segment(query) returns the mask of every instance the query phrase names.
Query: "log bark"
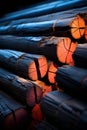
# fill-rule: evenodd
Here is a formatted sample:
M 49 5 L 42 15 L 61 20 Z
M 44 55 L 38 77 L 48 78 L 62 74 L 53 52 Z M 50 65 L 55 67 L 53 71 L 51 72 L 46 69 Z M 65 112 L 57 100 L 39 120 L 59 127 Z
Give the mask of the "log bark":
M 87 68 L 87 43 L 83 44 L 79 44 L 74 52 L 72 56 L 74 60 L 76 66 L 80 67 Z
M 87 94 L 87 69 L 81 68 L 79 68 L 75 66 L 63 66 L 61 67 L 60 67 L 56 73 L 56 75 L 55 79 L 58 84 L 59 88 L 60 88 L 67 92 L 68 93 L 80 98 L 81 99 L 82 99 L 86 100 Z
M 0 28 L 0 32 L 1 36 L 3 34 L 7 34 L 23 36 L 30 36 L 28 35 L 33 36 L 54 36 L 52 35 L 56 36 L 60 36 L 63 37 L 63 36 L 67 37 L 71 37 L 73 39 L 79 39 L 84 35 L 85 27 L 85 23 L 83 18 L 82 18 L 78 15 L 70 18 L 67 18 L 59 20 L 54 20 L 48 21 L 29 23 L 22 24 L 16 25 L 1 26 Z
M 70 9 L 83 7 L 87 5 L 87 2 L 85 0 L 83 1 L 84 0 L 69 1 L 70 0 L 66 1 L 60 1 L 62 0 L 58 1 L 53 1 L 49 3 L 45 3 L 37 6 L 35 6 L 31 8 L 19 11 L 12 13 L 11 13 L 7 15 L 3 18 L 0 20 L 1 22 L 9 20 L 19 19 L 24 18 L 35 17 L 46 14 L 50 14 L 50 13 L 62 11 Z
M 54 126 L 50 123 L 47 121 L 43 120 L 43 121 L 36 125 L 34 130 L 58 130 L 60 129 Z
M 30 107 L 34 106 L 35 104 L 39 102 L 42 96 L 42 89 L 37 85 L 33 83 L 32 82 L 32 81 L 25 79 L 22 78 L 10 72 L 8 72 L 8 71 L 1 68 L 0 69 L 0 84 L 3 86 L 1 87 L 0 88 L 9 94 L 17 100 L 23 103 L 24 104 L 28 105 Z
M 87 8 L 87 7 L 81 7 L 83 8 L 79 8 L 73 9 L 73 12 L 72 9 L 67 10 L 59 12 L 53 13 L 53 12 L 50 14 L 45 15 L 32 18 L 26 18 L 22 19 L 12 20 L 6 21 L 0 24 L 1 25 L 6 25 L 4 26 L 8 25 L 12 25 L 10 26 L 14 25 L 23 24 L 33 22 L 40 22 L 54 20 L 58 20 L 68 18 L 73 17 L 78 14 L 81 13 L 86 12 Z
M 34 37 L 21 37 L 11 36 L 7 36 L 3 35 L 5 36 L 0 36 L 0 48 L 5 49 L 11 49 L 15 50 L 22 51 L 34 54 L 44 55 L 49 60 L 55 61 L 63 63 L 70 64 L 73 62 L 72 55 L 72 54 L 74 51 L 77 45 L 77 42 L 71 42 L 73 41 L 69 38 L 63 37 L 44 37 L 40 38 Z
M 28 124 L 28 120 L 29 116 L 25 106 L 22 105 L 11 97 L 7 95 L 7 94 L 2 91 L 0 91 L 0 114 L 1 112 L 0 117 L 0 129 L 7 130 L 7 129 L 12 130 L 16 130 L 20 129 L 24 130 L 22 129 L 26 128 L 27 124 Z
M 16 74 L 20 75 L 21 77 L 28 78 L 32 80 L 37 80 L 42 78 L 46 75 L 47 69 L 48 68 L 47 61 L 45 57 L 41 55 L 36 55 L 22 52 L 10 50 L 4 49 L 6 50 L 0 50 L 0 66 L 1 66 L 8 69 L 9 70 L 10 70 Z
M 52 123 L 62 129 L 81 130 L 83 129 L 86 130 L 87 128 L 87 109 L 86 111 L 87 107 L 87 104 L 83 101 L 77 99 L 70 96 L 65 93 L 56 91 L 54 91 L 47 94 L 47 95 L 43 97 L 40 103 L 42 111 L 44 114 L 44 115 L 49 122 Z

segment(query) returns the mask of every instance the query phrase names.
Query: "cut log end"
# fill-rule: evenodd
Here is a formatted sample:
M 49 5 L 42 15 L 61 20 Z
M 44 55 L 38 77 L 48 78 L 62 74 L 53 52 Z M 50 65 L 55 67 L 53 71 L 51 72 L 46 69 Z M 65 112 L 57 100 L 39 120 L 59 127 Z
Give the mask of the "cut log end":
M 85 27 L 85 22 L 83 18 L 82 19 L 79 15 L 74 19 L 73 20 L 70 25 L 71 29 L 71 34 L 74 39 L 79 39 L 84 35 Z
M 72 55 L 75 50 L 77 46 L 77 42 L 72 42 L 70 38 L 65 38 L 61 40 L 57 46 L 57 56 L 59 60 L 61 63 L 72 64 L 73 62 L 73 60 Z
M 47 63 L 47 61 L 45 57 L 41 57 L 41 59 L 40 57 L 36 63 L 34 62 L 31 63 L 28 68 L 28 74 L 30 79 L 33 80 L 37 80 L 44 77 L 46 75 L 48 66 Z
M 55 79 L 57 68 L 58 70 L 58 65 L 57 65 L 52 62 L 51 62 L 49 66 L 48 73 L 48 79 L 50 83 L 55 83 Z
M 42 88 L 41 88 L 37 85 L 34 84 L 33 86 L 27 93 L 26 99 L 28 106 L 32 107 L 36 104 L 40 102 L 43 92 L 42 93 Z
M 13 117 L 13 113 L 9 114 L 5 119 L 3 125 L 4 129 L 14 130 L 18 129 L 22 129 L 26 127 L 28 123 L 28 117 L 29 119 L 28 114 L 28 112 L 24 109 L 20 108 L 22 109 L 19 109 L 14 112 L 14 116 Z

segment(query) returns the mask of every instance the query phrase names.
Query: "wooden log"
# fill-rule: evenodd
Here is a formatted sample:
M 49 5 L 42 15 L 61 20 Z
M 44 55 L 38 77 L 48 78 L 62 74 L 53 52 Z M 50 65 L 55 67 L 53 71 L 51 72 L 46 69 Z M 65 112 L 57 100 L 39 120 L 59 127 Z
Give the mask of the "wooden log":
M 16 130 L 20 129 L 25 130 L 23 129 L 27 128 L 29 115 L 25 106 L 22 105 L 11 97 L 7 95 L 7 94 L 2 91 L 0 91 L 0 129 L 7 130 L 7 129 L 12 130 Z
M 66 1 L 62 1 L 60 0 L 58 1 L 51 1 L 50 3 L 46 3 L 46 2 L 43 4 L 32 7 L 31 8 L 19 11 L 8 14 L 3 18 L 0 20 L 1 22 L 9 20 L 18 19 L 30 17 L 36 17 L 41 15 L 48 14 L 53 12 L 57 12 L 66 10 L 70 9 L 83 7 L 87 5 L 87 2 L 84 0 L 84 3 L 82 0 L 68 1 L 70 0 Z
M 4 67 L 12 71 L 13 72 L 14 72 L 22 77 L 31 79 L 32 80 L 37 80 L 42 78 L 46 75 L 47 69 L 48 68 L 47 61 L 45 57 L 41 55 L 36 55 L 22 52 L 10 50 L 6 50 L 7 49 L 3 50 L 0 50 L 0 66 Z
M 67 66 L 69 65 L 60 67 L 56 73 L 56 77 L 55 78 L 56 82 L 58 82 L 59 89 L 60 88 L 64 90 L 64 91 L 68 92 L 68 93 L 78 97 L 81 99 L 82 99 L 86 100 L 87 94 L 87 69 L 81 68 L 79 68 L 75 66 Z
M 47 120 L 51 123 L 52 123 L 62 129 L 78 130 L 82 130 L 82 129 L 86 130 L 87 128 L 87 103 L 83 101 L 77 99 L 70 96 L 65 93 L 56 91 L 53 91 L 47 94 L 42 99 L 40 103 L 42 111 Z
M 81 7 L 83 8 L 79 8 L 73 9 L 73 13 L 72 10 L 72 9 L 67 10 L 59 12 L 54 13 L 52 12 L 51 14 L 47 14 L 46 16 L 46 14 L 41 16 L 30 18 L 26 18 L 22 19 L 12 20 L 6 21 L 0 24 L 1 25 L 6 25 L 4 26 L 8 25 L 12 25 L 10 26 L 14 25 L 23 24 L 33 22 L 40 22 L 52 20 L 58 20 L 68 18 L 73 17 L 78 14 L 81 13 L 86 12 L 87 8 L 87 7 Z
M 79 67 L 87 68 L 87 43 L 83 44 L 78 44 L 78 45 L 72 56 L 74 60 L 75 65 Z
M 35 124 L 35 129 L 33 130 L 58 130 L 60 129 L 56 127 L 52 125 L 52 124 L 45 120 L 43 120 L 43 121 L 36 125 Z
M 36 37 L 23 37 L 9 36 L 3 35 L 5 36 L 0 36 L 0 48 L 5 49 L 12 49 L 20 51 L 28 52 L 29 53 L 42 55 L 46 56 L 46 58 L 50 60 L 59 62 L 63 63 L 70 64 L 73 62 L 72 55 L 72 54 L 74 51 L 77 45 L 77 42 L 73 42 L 70 38 L 64 37 L 44 37 L 40 38 Z
M 0 69 L 0 84 L 2 85 L 1 89 L 8 93 L 17 100 L 23 103 L 24 104 L 28 105 L 30 107 L 34 106 L 35 104 L 39 102 L 42 96 L 42 89 L 37 85 L 33 83 L 32 82 L 32 81 L 22 78 L 12 73 L 8 72 L 8 71 L 1 68 Z
M 5 26 L 1 26 L 0 29 L 0 34 L 7 34 L 23 36 L 29 36 L 27 35 L 34 36 L 54 36 L 52 35 L 61 37 L 65 36 L 66 37 L 71 37 L 73 39 L 79 39 L 84 35 L 85 25 L 84 19 L 78 15 L 76 15 L 76 16 L 68 18 L 58 20 L 54 20 L 48 21 L 28 23 L 16 25 L 10 26 L 12 25 Z

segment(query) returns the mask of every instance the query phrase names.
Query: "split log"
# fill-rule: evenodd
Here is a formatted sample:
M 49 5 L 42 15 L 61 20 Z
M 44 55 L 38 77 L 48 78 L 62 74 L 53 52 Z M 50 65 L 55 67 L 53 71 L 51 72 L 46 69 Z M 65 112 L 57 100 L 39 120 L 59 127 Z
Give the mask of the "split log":
M 34 130 L 58 130 L 60 129 L 54 126 L 50 123 L 44 120 L 42 122 L 36 125 Z
M 82 130 L 82 129 L 86 130 L 87 128 L 87 103 L 84 102 L 80 100 L 74 98 L 62 92 L 54 91 L 52 92 L 51 92 L 47 94 L 42 99 L 40 103 L 42 111 L 46 118 L 50 123 L 52 123 L 62 129 L 78 130 Z
M 73 39 L 79 39 L 84 35 L 85 25 L 84 19 L 78 15 L 75 16 L 70 18 L 68 18 L 57 20 L 46 21 L 40 22 L 28 23 L 16 25 L 10 26 L 12 25 L 5 26 L 1 26 L 0 28 L 0 32 L 1 36 L 3 34 L 7 34 L 23 36 L 29 36 L 27 35 L 34 36 L 54 36 L 52 35 L 61 37 L 65 36 L 66 37 L 71 37 Z
M 9 96 L 5 93 L 1 91 L 0 92 L 0 129 L 7 130 L 7 129 L 12 130 L 16 130 L 20 129 L 25 130 L 23 129 L 27 128 L 29 115 L 27 111 L 25 106 L 21 105 L 20 103 L 16 101 L 11 97 Z
M 80 97 L 82 99 L 86 100 L 87 94 L 87 69 L 81 68 L 79 68 L 75 66 L 67 66 L 69 65 L 65 66 L 59 67 L 58 72 L 57 70 L 55 79 L 57 83 L 58 81 L 58 84 L 59 88 L 60 88 L 72 95 Z
M 63 63 L 70 64 L 73 62 L 72 55 L 72 54 L 74 51 L 77 45 L 77 42 L 71 42 L 73 41 L 69 38 L 65 37 L 44 37 L 40 38 L 36 37 L 21 37 L 11 36 L 7 36 L 3 35 L 5 36 L 0 36 L 0 48 L 5 49 L 11 49 L 15 50 L 22 51 L 34 54 L 44 55 L 49 60 L 55 61 Z
M 0 85 L 2 85 L 1 89 L 8 93 L 17 100 L 24 104 L 28 105 L 30 107 L 34 106 L 35 104 L 39 102 L 42 96 L 42 89 L 37 85 L 33 83 L 32 82 L 32 81 L 25 79 L 22 78 L 12 73 L 8 72 L 8 71 L 1 68 L 0 69 Z
M 79 44 L 74 52 L 72 56 L 74 60 L 76 66 L 83 67 L 83 68 L 87 68 L 87 43 L 83 44 Z
M 14 25 L 23 24 L 33 22 L 40 22 L 52 20 L 58 20 L 68 18 L 73 17 L 78 14 L 81 13 L 86 12 L 87 8 L 87 7 L 81 7 L 83 8 L 79 8 L 73 9 L 73 13 L 72 10 L 72 9 L 67 10 L 59 12 L 49 14 L 36 17 L 32 18 L 27 18 L 14 20 L 10 21 L 12 20 L 6 21 L 0 24 L 1 25 L 6 25 L 4 26 L 8 25 L 12 25 L 10 26 Z
M 19 19 L 24 18 L 35 17 L 40 16 L 45 14 L 49 14 L 53 12 L 57 12 L 66 10 L 70 9 L 74 10 L 72 9 L 75 8 L 73 9 L 83 7 L 87 5 L 87 1 L 83 0 L 79 0 L 71 1 L 67 0 L 69 1 L 64 1 L 58 0 L 60 1 L 53 1 L 49 3 L 46 3 L 32 7 L 28 9 L 22 10 L 8 14 L 3 18 L 0 20 L 0 22 L 6 21 L 9 20 Z
M 32 80 L 37 80 L 42 78 L 46 75 L 47 69 L 48 68 L 47 61 L 45 57 L 41 55 L 37 55 L 26 53 L 21 52 L 17 51 L 9 50 L 4 49 L 6 50 L 0 50 L 0 66 L 4 67 L 12 71 L 13 72 L 14 72 L 22 77 L 28 78 Z

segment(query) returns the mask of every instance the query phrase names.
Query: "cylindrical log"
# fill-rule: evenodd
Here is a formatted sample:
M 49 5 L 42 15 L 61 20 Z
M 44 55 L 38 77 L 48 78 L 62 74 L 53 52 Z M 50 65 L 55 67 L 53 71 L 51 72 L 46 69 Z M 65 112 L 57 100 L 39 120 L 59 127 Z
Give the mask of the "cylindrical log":
M 12 49 L 26 52 L 36 54 L 42 55 L 46 56 L 47 59 L 55 61 L 58 61 L 62 63 L 71 64 L 73 61 L 72 57 L 72 53 L 73 53 L 77 45 L 77 42 L 71 42 L 73 41 L 69 38 L 65 37 L 53 37 L 55 36 L 49 37 L 44 37 L 40 38 L 36 37 L 21 37 L 11 36 L 7 36 L 3 35 L 5 36 L 0 36 L 0 48 L 5 49 Z
M 73 17 L 78 14 L 84 12 L 86 12 L 87 8 L 87 7 L 81 7 L 83 8 L 79 8 L 73 9 L 73 12 L 72 9 L 67 10 L 59 12 L 54 13 L 53 11 L 51 14 L 47 14 L 46 16 L 46 14 L 44 15 L 32 18 L 26 18 L 22 19 L 12 20 L 6 21 L 0 24 L 1 25 L 12 25 L 10 26 L 14 25 L 23 24 L 33 22 L 40 22 L 52 20 L 58 20 L 68 18 Z
M 39 102 L 42 96 L 42 89 L 37 85 L 33 83 L 32 82 L 32 81 L 22 78 L 12 73 L 8 72 L 8 71 L 1 68 L 0 69 L 0 84 L 2 85 L 1 89 L 2 89 L 8 93 L 12 96 L 19 101 L 20 101 L 25 104 L 31 107 L 35 105 L 35 104 Z
M 42 99 L 40 103 L 42 111 L 47 120 L 62 129 L 78 130 L 82 130 L 82 129 L 86 130 L 87 128 L 87 103 L 86 103 L 83 101 L 77 99 L 70 96 L 65 93 L 56 91 L 52 91 L 54 92 L 51 92 L 45 95 Z
M 59 130 L 59 128 L 58 128 L 54 126 L 52 126 L 54 125 L 45 120 L 43 120 L 43 121 L 36 125 L 35 124 L 35 129 L 33 130 Z
M 3 18 L 0 20 L 2 23 L 4 21 L 17 19 L 30 17 L 34 17 L 46 14 L 49 14 L 53 12 L 57 12 L 66 10 L 75 8 L 79 7 L 83 7 L 87 5 L 87 4 L 86 0 L 79 0 L 71 1 L 67 0 L 69 1 L 63 1 L 59 0 L 57 1 L 53 1 L 49 3 L 48 2 L 43 4 L 38 5 L 24 10 L 22 10 L 8 14 Z
M 22 77 L 28 78 L 32 80 L 37 80 L 42 78 L 46 75 L 47 69 L 48 68 L 47 61 L 45 57 L 41 55 L 36 55 L 22 52 L 10 50 L 6 50 L 7 49 L 3 50 L 0 50 L 0 66 L 4 67 L 14 72 Z
M 87 43 L 83 44 L 78 44 L 78 45 L 72 56 L 74 60 L 75 65 L 80 67 L 87 68 Z
M 16 25 L 1 26 L 0 29 L 0 34 L 12 34 L 22 36 L 29 36 L 27 35 L 34 36 L 54 36 L 52 35 L 57 36 L 63 36 L 61 37 L 65 36 L 68 37 L 68 36 L 72 38 L 73 39 L 79 39 L 84 35 L 85 25 L 84 19 L 78 15 L 73 17 L 63 19 L 55 20 L 48 21 L 28 23 Z
M 26 107 L 22 105 L 11 97 L 7 95 L 7 94 L 2 91 L 0 91 L 0 129 L 7 130 L 7 129 L 12 130 L 16 130 L 20 129 L 25 130 L 23 129 L 27 128 L 29 115 L 26 109 L 25 109 Z
M 69 65 L 65 66 L 59 67 L 57 73 L 56 71 L 56 75 L 55 79 L 57 83 L 58 81 L 58 87 L 71 94 L 75 96 L 77 96 L 82 99 L 86 100 L 87 94 L 87 69 L 81 68 L 79 68 L 75 66 L 67 66 Z

